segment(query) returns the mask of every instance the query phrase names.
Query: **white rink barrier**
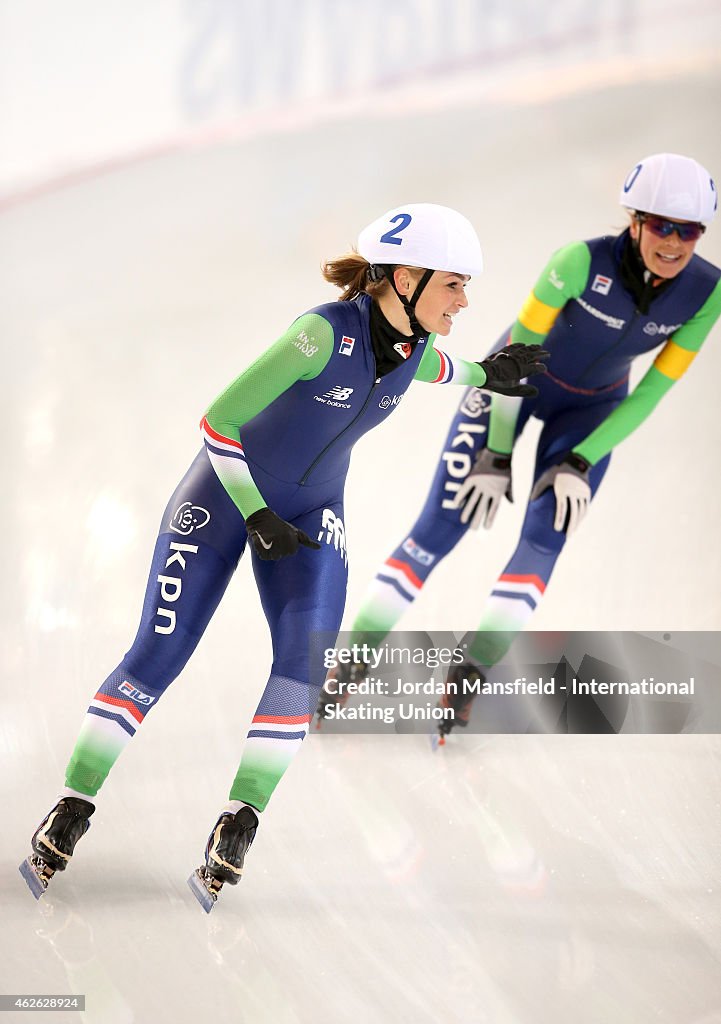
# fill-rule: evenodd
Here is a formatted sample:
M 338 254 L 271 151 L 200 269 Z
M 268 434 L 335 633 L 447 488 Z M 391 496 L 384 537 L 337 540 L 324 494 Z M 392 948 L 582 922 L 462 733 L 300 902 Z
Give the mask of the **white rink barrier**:
M 711 0 L 692 0 L 681 10 L 674 0 L 565 0 L 549 6 L 532 0 L 367 0 L 361 5 L 354 0 L 105 0 L 27 0 L 0 0 L 0 33 L 3 39 L 3 74 L 0 86 L 0 136 L 4 141 L 0 175 L 0 203 L 6 205 L 69 179 L 170 149 L 301 126 L 310 118 L 366 114 L 392 102 L 394 110 L 469 100 L 529 72 L 567 78 L 568 69 L 601 65 L 601 77 L 616 60 L 659 59 L 664 52 L 678 54 L 679 42 L 693 42 L 696 67 L 718 31 L 721 9 Z

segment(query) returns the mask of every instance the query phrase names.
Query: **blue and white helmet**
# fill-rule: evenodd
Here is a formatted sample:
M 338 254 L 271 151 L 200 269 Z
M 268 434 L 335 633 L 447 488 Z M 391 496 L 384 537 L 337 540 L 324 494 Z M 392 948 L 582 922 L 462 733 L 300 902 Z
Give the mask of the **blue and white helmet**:
M 694 159 L 672 153 L 660 153 L 645 158 L 635 165 L 626 178 L 620 194 L 620 204 L 634 211 L 649 213 L 675 220 L 697 222 L 707 226 L 714 218 L 717 207 L 717 192 L 709 172 Z
M 480 274 L 483 268 L 481 246 L 474 228 L 466 218 L 455 210 L 435 204 L 417 203 L 398 207 L 389 211 L 362 230 L 358 239 L 357 250 L 371 265 L 401 265 L 473 276 Z

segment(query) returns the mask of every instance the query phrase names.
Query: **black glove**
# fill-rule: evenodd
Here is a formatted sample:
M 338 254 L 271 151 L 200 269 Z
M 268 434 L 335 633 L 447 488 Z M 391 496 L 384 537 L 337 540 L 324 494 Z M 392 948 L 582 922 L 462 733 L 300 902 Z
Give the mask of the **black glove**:
M 247 532 L 255 552 L 260 559 L 276 561 L 296 553 L 300 545 L 317 550 L 322 546 L 313 540 L 304 532 L 281 518 L 269 508 L 265 507 L 255 512 L 246 519 Z
M 538 389 L 532 385 L 520 383 L 521 379 L 548 371 L 544 363 L 539 361 L 549 356 L 550 352 L 537 345 L 527 345 L 520 343 L 513 343 L 479 363 L 486 374 L 487 380 L 481 387 L 487 390 L 510 396 L 531 397 L 538 394 Z

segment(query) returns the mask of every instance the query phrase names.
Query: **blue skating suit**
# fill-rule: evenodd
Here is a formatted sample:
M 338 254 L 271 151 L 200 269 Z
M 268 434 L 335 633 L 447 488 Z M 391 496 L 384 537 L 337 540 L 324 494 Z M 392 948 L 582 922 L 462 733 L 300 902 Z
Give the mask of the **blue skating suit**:
M 294 751 L 308 730 L 323 679 L 311 666 L 308 642 L 321 631 L 333 643 L 344 612 L 347 570 L 343 499 L 350 452 L 358 437 L 390 416 L 415 376 L 429 340 L 420 340 L 407 360 L 378 380 L 370 332 L 370 298 L 365 295 L 351 302 L 334 302 L 314 309 L 333 327 L 334 344 L 327 364 L 313 380 L 298 380 L 241 428 L 243 457 L 263 498 L 274 512 L 322 543 L 320 551 L 301 547 L 296 554 L 276 562 L 258 560 L 253 552 L 253 570 L 274 645 L 271 673 L 258 707 L 231 795 L 262 810 Z M 163 514 L 148 581 L 139 629 L 131 648 L 94 697 L 66 776 L 67 786 L 93 797 L 121 748 L 186 663 L 214 613 L 244 551 L 247 538 L 244 519 L 215 472 L 204 447 L 176 489 Z M 244 650 L 253 640 L 246 636 L 227 670 L 245 684 Z
M 550 351 L 547 375 L 534 378 L 539 396 L 520 400 L 513 438 L 514 444 L 531 415 L 543 422 L 534 468 L 534 482 L 550 467 L 589 437 L 626 398 L 632 359 L 664 343 L 695 317 L 702 321 L 709 305 L 716 303 L 707 323 L 698 329 L 708 331 L 717 317 L 719 270 L 696 255 L 680 275 L 651 299 L 647 314 L 638 311 L 637 300 L 621 278 L 621 264 L 628 231 L 619 236 L 603 237 L 582 244 L 591 256 L 584 288 L 558 310 L 550 310 L 554 322 L 542 344 Z M 469 527 L 460 522 L 461 511 L 453 507 L 456 494 L 472 467 L 477 454 L 488 442 L 492 395 L 478 388 L 467 388 L 452 421 L 425 504 L 411 528 L 380 569 L 366 593 L 353 629 L 378 635 L 391 629 L 414 599 L 436 566 L 455 546 Z M 523 626 L 541 599 L 567 535 L 554 531 L 555 497 L 552 489 L 528 504 L 519 542 L 488 601 L 472 652 L 481 663 L 492 664 L 504 654 L 513 632 Z M 610 463 L 610 449 L 592 465 L 589 479 L 595 495 Z M 685 360 L 687 353 L 677 345 L 675 352 L 663 354 L 663 360 Z M 563 284 L 550 263 L 550 286 Z M 507 343 L 509 331 L 505 331 L 493 348 L 494 352 Z

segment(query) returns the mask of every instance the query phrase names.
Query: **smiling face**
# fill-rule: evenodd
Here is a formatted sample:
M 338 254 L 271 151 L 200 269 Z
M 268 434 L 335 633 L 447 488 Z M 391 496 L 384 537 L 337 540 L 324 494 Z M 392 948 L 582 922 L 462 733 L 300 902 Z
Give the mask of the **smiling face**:
M 468 301 L 465 292 L 465 284 L 470 280 L 469 276 L 440 271 L 435 271 L 423 291 L 416 305 L 416 316 L 422 327 L 430 333 L 446 336 L 450 333 L 453 323 L 453 317 L 463 308 L 467 307 Z
M 675 231 L 666 237 L 659 237 L 652 232 L 646 224 L 642 224 L 637 217 L 633 217 L 630 226 L 631 237 L 640 243 L 640 254 L 645 266 L 654 276 L 667 279 L 675 278 L 688 264 L 694 252 L 696 241 L 683 241 Z M 674 222 L 682 224 L 689 222 L 679 220 Z

